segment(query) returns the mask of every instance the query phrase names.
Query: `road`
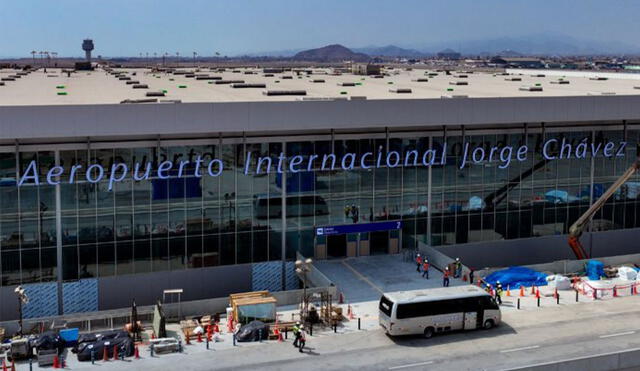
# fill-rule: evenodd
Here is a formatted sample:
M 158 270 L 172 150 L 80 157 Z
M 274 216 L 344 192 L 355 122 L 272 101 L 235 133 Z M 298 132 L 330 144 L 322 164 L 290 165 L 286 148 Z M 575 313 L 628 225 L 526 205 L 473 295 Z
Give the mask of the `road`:
M 119 362 L 98 363 L 93 366 L 87 363 L 69 365 L 75 370 L 93 369 L 126 370 L 140 370 L 178 368 L 182 371 L 209 370 L 422 370 L 502 370 L 552 361 L 590 356 L 640 347 L 640 295 L 590 303 L 550 306 L 540 308 L 530 307 L 524 311 L 508 310 L 503 312 L 503 323 L 495 329 L 455 333 L 437 336 L 428 340 L 417 337 L 391 338 L 378 329 L 340 334 L 323 334 L 310 337 L 308 343 L 309 348 L 303 355 L 291 346 L 291 341 L 241 344 L 234 348 L 202 351 L 202 344 L 187 346 L 183 354 L 162 355 L 150 358 L 147 352 L 142 352 L 144 359 Z M 21 364 L 18 370 L 29 369 Z

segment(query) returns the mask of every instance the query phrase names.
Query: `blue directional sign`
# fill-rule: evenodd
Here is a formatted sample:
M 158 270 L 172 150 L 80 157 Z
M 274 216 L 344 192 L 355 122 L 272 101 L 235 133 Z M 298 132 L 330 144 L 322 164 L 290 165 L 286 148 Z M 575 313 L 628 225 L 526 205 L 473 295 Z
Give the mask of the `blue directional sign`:
M 402 221 L 390 221 L 388 222 L 367 223 L 359 224 L 354 224 L 320 227 L 316 228 L 316 235 L 321 236 L 334 235 L 352 233 L 361 233 L 381 231 L 392 230 L 398 230 L 402 228 Z

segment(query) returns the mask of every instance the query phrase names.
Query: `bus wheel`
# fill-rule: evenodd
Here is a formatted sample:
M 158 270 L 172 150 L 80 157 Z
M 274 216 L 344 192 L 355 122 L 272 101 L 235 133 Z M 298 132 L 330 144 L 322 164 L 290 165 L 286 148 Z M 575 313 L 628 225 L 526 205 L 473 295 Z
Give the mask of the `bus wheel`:
M 435 332 L 433 327 L 426 327 L 424 331 L 424 335 L 423 335 L 425 339 L 429 339 L 432 338 Z
M 491 329 L 494 325 L 494 324 L 493 320 L 488 320 L 484 322 L 484 324 L 483 328 L 486 330 Z

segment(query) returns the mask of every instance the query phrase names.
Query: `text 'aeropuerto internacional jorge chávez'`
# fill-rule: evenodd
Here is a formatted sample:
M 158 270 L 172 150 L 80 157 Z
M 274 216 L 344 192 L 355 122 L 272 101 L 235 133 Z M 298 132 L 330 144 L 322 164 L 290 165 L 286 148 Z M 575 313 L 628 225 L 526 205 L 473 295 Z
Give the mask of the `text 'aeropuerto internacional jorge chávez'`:
M 314 154 L 286 156 L 281 152 L 278 157 L 265 156 L 261 157 L 247 152 L 243 171 L 245 175 L 289 172 L 293 173 L 317 170 L 321 171 L 341 169 L 345 171 L 384 167 L 431 166 L 446 165 L 447 142 L 437 149 L 398 151 L 384 151 L 381 146 L 377 152 L 367 152 L 360 154 L 348 152 L 338 156 L 334 153 L 319 155 Z M 220 176 L 224 169 L 223 161 L 216 158 L 207 161 L 198 155 L 194 161 L 148 161 L 144 163 L 139 162 L 129 165 L 122 162 L 111 164 L 108 176 L 108 189 L 112 190 L 114 184 L 125 180 L 129 176 L 135 181 L 141 181 L 153 178 L 162 179 L 187 177 Z M 590 157 L 624 157 L 627 141 L 591 142 L 586 138 L 577 143 L 570 143 L 563 139 L 547 139 L 541 147 L 541 155 L 548 160 L 574 158 L 578 159 Z M 472 163 L 497 162 L 497 166 L 502 169 L 506 168 L 514 161 L 526 161 L 529 153 L 528 145 L 512 146 L 471 146 L 469 142 L 464 142 L 458 164 L 461 169 Z M 52 166 L 46 174 L 46 182 L 52 186 L 61 183 L 60 177 L 67 174 L 69 184 L 86 179 L 90 183 L 97 183 L 105 179 L 105 166 L 98 164 L 92 164 L 83 169 L 83 165 L 75 164 L 66 169 L 62 166 Z M 21 176 L 18 185 L 29 184 L 40 184 L 41 180 L 37 170 L 37 163 L 33 159 Z

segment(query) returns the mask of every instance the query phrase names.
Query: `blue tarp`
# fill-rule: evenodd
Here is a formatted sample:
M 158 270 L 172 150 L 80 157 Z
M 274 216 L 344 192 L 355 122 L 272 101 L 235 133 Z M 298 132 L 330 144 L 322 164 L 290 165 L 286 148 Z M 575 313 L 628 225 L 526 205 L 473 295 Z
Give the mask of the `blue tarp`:
M 487 276 L 484 280 L 494 286 L 498 280 L 506 290 L 507 286 L 511 289 L 517 289 L 521 286 L 529 287 L 534 285 L 537 286 L 543 286 L 547 285 L 546 274 L 527 268 L 518 266 L 514 266 L 506 269 L 494 272 Z
M 604 271 L 604 265 L 602 262 L 595 260 L 591 260 L 586 263 L 586 274 L 589 278 L 591 280 L 600 280 L 600 276 L 601 277 L 605 276 Z

